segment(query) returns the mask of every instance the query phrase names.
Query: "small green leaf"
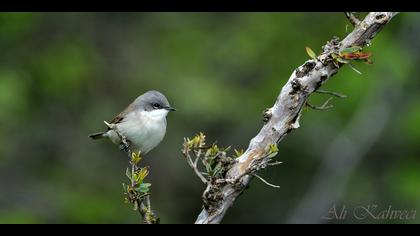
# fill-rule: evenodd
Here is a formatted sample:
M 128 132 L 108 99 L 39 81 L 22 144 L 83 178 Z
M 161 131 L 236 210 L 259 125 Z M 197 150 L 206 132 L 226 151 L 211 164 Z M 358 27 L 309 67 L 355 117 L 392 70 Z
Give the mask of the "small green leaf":
M 126 170 L 126 175 L 131 181 L 132 178 L 131 171 L 128 167 Z
M 142 169 L 136 171 L 134 175 L 134 179 L 137 183 L 141 184 L 146 177 L 149 173 L 149 172 L 147 167 L 145 167 L 141 168 Z
M 150 183 L 144 183 L 140 184 L 137 188 L 134 189 L 138 192 L 144 193 L 148 193 L 149 191 L 149 189 L 151 185 Z
M 189 142 L 190 146 L 195 148 L 204 146 L 205 144 L 205 135 L 201 132 L 198 134 Z
M 352 69 L 357 73 L 361 75 L 362 73 L 358 70 L 350 63 L 347 65 L 349 65 L 351 69 Z
M 201 131 L 199 134 L 199 146 L 201 146 L 205 145 L 205 136 Z
M 348 60 L 338 57 L 336 58 L 335 59 L 335 60 L 343 64 L 347 64 L 350 62 Z
M 214 144 L 206 151 L 205 156 L 209 161 L 207 161 L 211 164 L 212 164 L 212 160 L 216 157 L 220 150 L 218 146 L 215 144 Z
M 270 144 L 269 148 L 269 152 L 272 153 L 277 153 L 279 151 L 278 147 L 276 143 L 272 143 L 274 144 Z
M 192 140 L 188 139 L 190 138 L 185 138 L 184 143 L 185 141 L 185 144 L 189 150 L 191 148 L 193 144 Z
M 131 156 L 131 160 L 133 164 L 134 163 L 136 165 L 140 162 L 142 158 L 141 156 L 141 152 L 140 151 L 137 153 L 133 152 Z
M 206 169 L 206 172 L 210 174 L 212 171 L 212 169 L 209 163 L 205 162 L 203 163 Z
M 362 47 L 358 46 L 351 46 L 353 47 L 346 48 L 341 51 L 340 50 L 340 54 L 349 53 L 354 53 L 359 51 L 362 50 Z
M 276 143 L 274 143 L 272 144 L 269 145 L 268 155 L 267 153 L 267 158 L 272 158 L 276 156 L 279 150 L 278 151 L 278 147 Z
M 142 182 L 142 179 L 141 181 L 140 176 L 138 172 L 137 173 L 135 172 L 133 176 L 133 178 L 134 184 L 138 184 Z
M 310 57 L 315 60 L 316 60 L 316 55 L 314 51 L 309 47 L 306 46 L 305 48 L 307 53 L 309 56 Z
M 223 171 L 222 170 L 222 163 L 219 162 L 215 167 L 213 170 L 213 177 L 214 177 L 218 176 L 219 172 Z
M 137 201 L 134 201 L 133 210 L 136 211 L 138 210 L 138 205 Z
M 243 149 L 237 150 L 238 149 L 234 149 L 235 155 L 235 157 L 239 157 L 243 155 L 244 152 Z

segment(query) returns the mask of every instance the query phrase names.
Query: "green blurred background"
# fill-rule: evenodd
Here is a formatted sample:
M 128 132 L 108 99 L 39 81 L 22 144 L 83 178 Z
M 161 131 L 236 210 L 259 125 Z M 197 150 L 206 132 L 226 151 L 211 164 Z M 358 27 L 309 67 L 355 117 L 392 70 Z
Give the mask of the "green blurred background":
M 0 20 L 0 193 L 0 223 L 139 223 L 139 214 L 123 201 L 122 183 L 126 181 L 125 169 L 128 165 L 125 154 L 107 140 L 94 142 L 87 137 L 89 133 L 104 129 L 103 120 L 110 120 L 139 95 L 152 88 L 163 92 L 177 111 L 168 115 L 167 135 L 158 148 L 148 154 L 142 164 L 152 167 L 147 180 L 152 183 L 152 205 L 164 223 L 193 223 L 201 208 L 201 195 L 204 187 L 189 168 L 180 153 L 183 137 L 190 137 L 201 131 L 207 135 L 209 142 L 217 140 L 219 145 L 246 149 L 249 141 L 262 127 L 262 111 L 273 104 L 277 95 L 295 68 L 308 59 L 304 47 L 309 46 L 316 52 L 335 35 L 342 38 L 352 29 L 343 13 L 0 13 Z M 371 218 L 359 221 L 349 216 L 344 220 L 322 220 L 332 206 L 352 208 L 377 204 L 380 209 L 420 210 L 420 13 L 401 13 L 378 35 L 367 50 L 372 52 L 373 65 L 356 64 L 362 76 L 345 67 L 322 88 L 348 94 L 347 100 L 333 99 L 334 108 L 327 111 L 305 110 L 301 119 L 301 128 L 291 133 L 279 144 L 281 165 L 262 171 L 259 175 L 282 188 L 274 189 L 256 179 L 225 216 L 224 223 L 332 223 L 379 222 L 420 223 L 419 216 L 412 220 L 375 220 Z M 329 96 L 312 95 L 312 104 L 321 104 Z

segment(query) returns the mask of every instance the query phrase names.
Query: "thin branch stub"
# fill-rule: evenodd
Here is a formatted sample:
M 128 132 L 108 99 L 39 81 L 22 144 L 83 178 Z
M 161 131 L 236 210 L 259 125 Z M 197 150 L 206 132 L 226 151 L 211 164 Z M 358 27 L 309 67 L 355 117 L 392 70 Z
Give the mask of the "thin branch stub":
M 346 17 L 347 17 L 351 24 L 355 27 L 359 25 L 361 21 L 355 16 L 354 15 L 352 12 L 345 12 Z

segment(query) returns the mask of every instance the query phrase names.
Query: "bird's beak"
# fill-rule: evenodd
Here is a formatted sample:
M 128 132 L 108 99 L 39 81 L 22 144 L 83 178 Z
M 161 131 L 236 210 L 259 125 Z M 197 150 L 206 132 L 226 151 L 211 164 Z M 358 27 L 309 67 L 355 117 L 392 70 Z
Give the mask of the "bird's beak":
M 164 108 L 167 109 L 169 111 L 176 111 L 176 109 L 172 107 L 169 106 Z

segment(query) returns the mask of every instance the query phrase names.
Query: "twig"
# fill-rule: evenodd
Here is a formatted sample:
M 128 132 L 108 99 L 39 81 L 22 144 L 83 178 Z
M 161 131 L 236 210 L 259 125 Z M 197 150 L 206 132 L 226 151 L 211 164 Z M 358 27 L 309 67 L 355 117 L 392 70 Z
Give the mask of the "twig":
M 199 158 L 196 156 L 194 162 L 192 160 L 191 156 L 190 156 L 188 148 L 185 145 L 183 152 L 182 152 L 187 161 L 187 162 L 190 167 L 203 183 L 206 184 L 208 183 L 207 179 L 204 177 L 200 171 L 197 166 Z M 193 150 L 194 155 L 196 155 L 196 154 L 194 152 Z
M 158 224 L 160 220 L 154 212 L 152 211 L 150 201 L 150 194 L 145 194 L 135 200 L 135 204 L 137 204 L 137 207 L 138 211 L 141 215 L 145 224 Z M 121 141 L 120 148 L 120 149 L 126 153 L 129 159 L 129 164 L 131 165 L 132 173 L 140 169 L 132 160 L 132 152 L 130 149 L 130 143 L 128 139 L 123 135 L 122 135 L 114 124 L 109 124 L 108 122 L 104 121 L 104 123 L 118 135 Z M 143 203 L 144 199 L 146 200 L 147 206 Z
M 145 224 L 158 224 L 160 220 L 159 218 L 154 212 L 151 207 L 150 198 L 150 194 L 145 194 L 144 197 L 139 197 L 136 201 L 138 208 L 138 210 L 142 217 Z M 126 152 L 130 157 L 130 163 L 132 170 L 132 174 L 134 170 L 138 170 L 139 168 L 136 164 L 131 161 L 131 151 Z M 146 205 L 145 206 L 144 201 L 146 201 Z
M 351 24 L 355 27 L 359 25 L 361 21 L 356 17 L 354 16 L 352 12 L 345 12 L 346 17 L 347 17 Z
M 312 104 L 308 101 L 306 103 L 307 106 L 315 110 L 327 110 L 332 108 L 334 106 L 332 105 L 328 105 L 329 101 L 334 97 L 331 97 L 325 101 L 321 106 L 316 106 Z
M 352 70 L 353 70 L 357 73 L 361 75 L 363 74 L 357 69 L 355 67 L 352 63 L 348 63 L 348 64 Z
M 284 163 L 280 161 L 276 161 L 278 162 L 270 162 L 266 164 L 269 166 L 273 166 L 278 165 Z
M 258 175 L 256 174 L 252 174 L 252 176 L 254 176 L 261 180 L 262 182 L 271 187 L 276 188 L 280 188 L 280 186 L 275 185 L 268 182 Z
M 145 206 L 144 201 L 137 200 L 138 208 L 139 213 L 141 214 L 143 218 L 143 222 L 146 224 L 157 224 L 161 221 L 151 209 L 150 202 L 150 196 L 148 195 L 144 197 L 147 203 L 147 206 Z
M 323 90 L 319 90 L 319 89 L 313 92 L 321 94 L 326 94 L 334 96 L 340 98 L 347 98 L 347 95 L 346 95 L 339 93 L 331 91 Z

